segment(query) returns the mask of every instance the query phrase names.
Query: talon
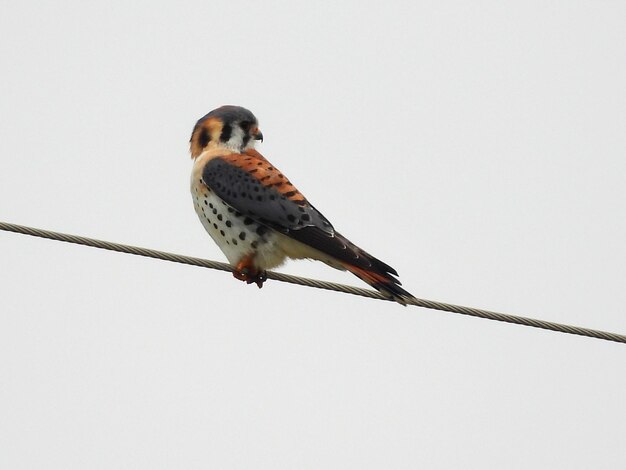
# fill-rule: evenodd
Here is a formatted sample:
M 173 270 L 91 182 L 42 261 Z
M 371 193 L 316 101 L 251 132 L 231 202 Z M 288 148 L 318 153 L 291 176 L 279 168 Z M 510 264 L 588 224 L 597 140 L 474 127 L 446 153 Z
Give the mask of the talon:
M 241 259 L 233 271 L 233 276 L 237 279 L 245 282 L 248 284 L 256 283 L 260 289 L 267 278 L 265 271 L 257 271 L 254 265 L 254 255 L 248 255 Z
M 263 287 L 263 283 L 267 280 L 267 275 L 266 271 L 260 271 L 257 275 L 255 279 L 255 281 L 259 289 Z

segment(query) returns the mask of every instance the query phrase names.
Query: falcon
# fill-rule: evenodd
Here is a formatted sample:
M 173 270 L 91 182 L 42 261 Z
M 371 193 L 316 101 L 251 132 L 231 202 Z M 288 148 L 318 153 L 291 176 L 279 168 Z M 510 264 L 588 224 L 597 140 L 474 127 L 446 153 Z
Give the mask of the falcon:
M 256 117 L 244 107 L 227 105 L 213 110 L 197 121 L 190 138 L 190 153 L 194 161 L 191 178 L 191 189 L 195 210 L 203 226 L 219 247 L 233 267 L 234 277 L 250 284 L 254 283 L 261 287 L 266 279 L 266 270 L 280 266 L 287 258 L 319 260 L 336 269 L 349 271 L 389 298 L 403 304 L 413 296 L 402 288 L 394 269 L 357 246 L 335 230 L 333 226 L 298 190 L 287 177 L 255 149 L 255 142 L 264 140 Z

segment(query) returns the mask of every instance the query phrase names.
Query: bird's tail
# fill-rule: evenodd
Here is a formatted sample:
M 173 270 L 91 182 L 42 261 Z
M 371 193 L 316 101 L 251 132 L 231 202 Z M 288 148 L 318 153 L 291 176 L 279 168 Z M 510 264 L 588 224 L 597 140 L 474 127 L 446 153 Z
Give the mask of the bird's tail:
M 388 273 L 383 273 L 361 268 L 348 264 L 344 264 L 344 267 L 355 275 L 387 297 L 401 304 L 406 306 L 406 301 L 412 298 L 414 296 L 402 288 L 400 281 Z
M 394 269 L 377 259 L 371 256 L 372 266 L 369 268 L 358 267 L 352 264 L 346 263 L 342 263 L 343 267 L 380 292 L 387 297 L 405 306 L 407 301 L 413 298 L 413 295 L 401 287 L 401 282 L 393 275 L 397 275 Z

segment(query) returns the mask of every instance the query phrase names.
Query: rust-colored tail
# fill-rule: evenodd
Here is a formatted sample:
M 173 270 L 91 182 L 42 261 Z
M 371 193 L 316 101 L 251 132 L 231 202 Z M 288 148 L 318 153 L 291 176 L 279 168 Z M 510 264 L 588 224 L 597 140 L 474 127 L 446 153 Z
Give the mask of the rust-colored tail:
M 402 305 L 406 306 L 406 301 L 414 296 L 402 288 L 400 281 L 393 276 L 387 269 L 383 269 L 377 263 L 373 263 L 372 268 L 368 269 L 361 268 L 347 263 L 341 263 L 345 268 L 387 297 L 394 300 Z M 379 262 L 384 268 L 389 266 L 372 257 L 373 261 Z

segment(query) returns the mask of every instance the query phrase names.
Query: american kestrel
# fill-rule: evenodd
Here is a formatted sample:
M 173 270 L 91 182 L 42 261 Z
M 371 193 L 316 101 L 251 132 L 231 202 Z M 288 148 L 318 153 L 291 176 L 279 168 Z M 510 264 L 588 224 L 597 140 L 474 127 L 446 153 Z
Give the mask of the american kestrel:
M 265 270 L 280 266 L 287 258 L 319 260 L 339 270 L 348 270 L 386 296 L 402 304 L 413 296 L 402 288 L 393 268 L 362 250 L 336 231 L 329 221 L 299 192 L 289 179 L 254 148 L 256 141 L 263 139 L 256 117 L 247 109 L 236 106 L 223 106 L 208 113 L 195 124 L 190 141 L 191 156 L 194 162 L 191 178 L 191 188 L 195 209 L 204 227 L 223 252 L 234 269 L 233 275 L 238 279 L 261 287 L 266 279 Z

